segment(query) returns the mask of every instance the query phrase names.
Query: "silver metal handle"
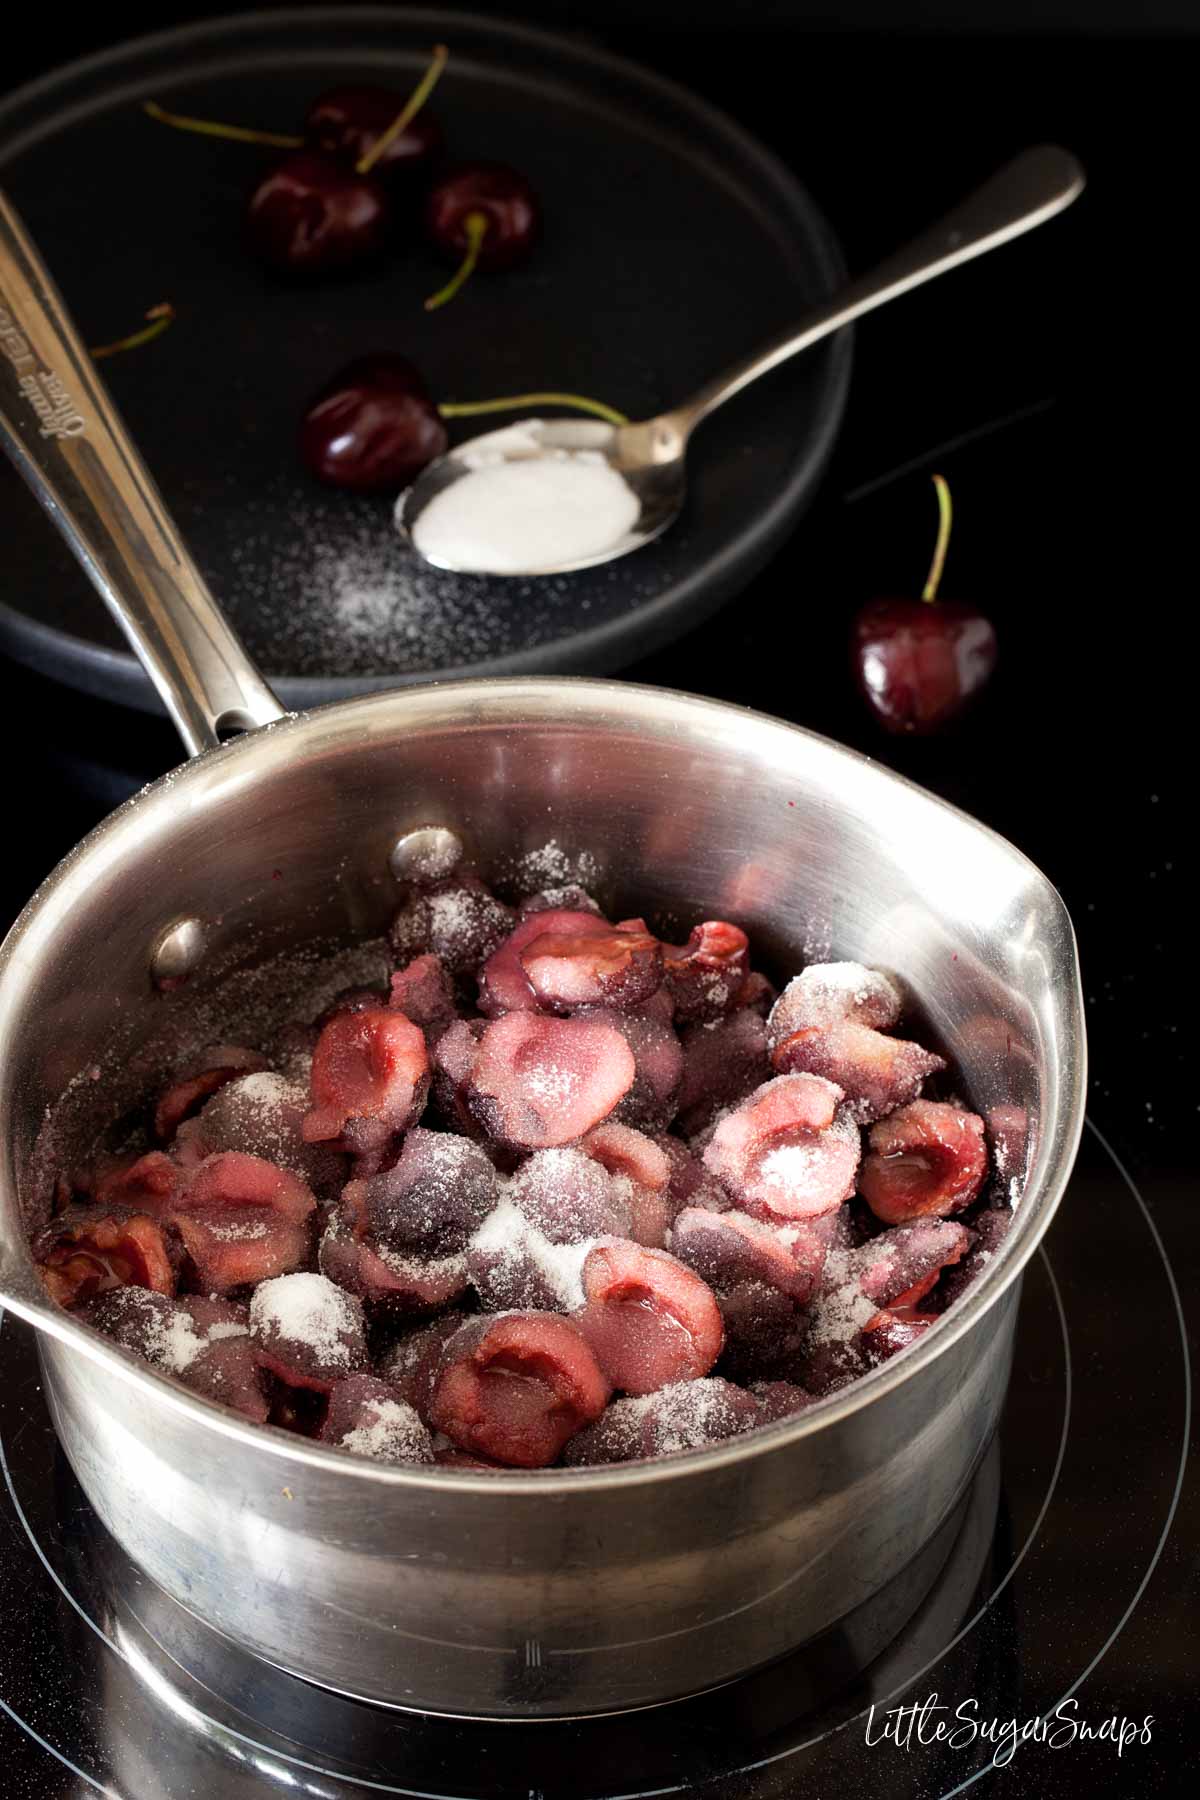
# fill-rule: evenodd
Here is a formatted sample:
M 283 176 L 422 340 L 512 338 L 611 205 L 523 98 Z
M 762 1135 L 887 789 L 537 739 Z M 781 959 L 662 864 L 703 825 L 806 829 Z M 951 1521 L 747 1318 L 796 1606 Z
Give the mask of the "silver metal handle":
M 764 374 L 869 311 L 1042 223 L 1070 204 L 1083 189 L 1085 178 L 1081 165 L 1071 153 L 1052 145 L 1026 151 L 998 172 L 953 211 L 867 275 L 848 284 L 834 298 L 752 356 L 712 380 L 670 417 L 684 435 L 710 412 Z
M 223 732 L 266 724 L 285 713 L 221 612 L 188 551 L 74 327 L 59 294 L 17 215 L 0 193 L 0 440 L 91 578 L 156 687 L 192 756 L 219 743 Z

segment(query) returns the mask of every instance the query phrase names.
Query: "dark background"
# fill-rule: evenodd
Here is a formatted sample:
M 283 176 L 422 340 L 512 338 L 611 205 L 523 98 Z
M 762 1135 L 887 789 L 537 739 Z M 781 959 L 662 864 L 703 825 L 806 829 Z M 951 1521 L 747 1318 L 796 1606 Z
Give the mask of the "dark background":
M 863 268 L 1022 145 L 1054 138 L 1079 153 L 1089 172 L 1088 193 L 1059 223 L 861 327 L 848 417 L 834 466 L 814 511 L 742 601 L 629 675 L 756 705 L 868 751 L 974 812 L 1022 846 L 1062 889 L 1080 934 L 1091 1041 L 1091 1113 L 1133 1174 L 1164 1239 L 1188 1305 L 1197 1284 L 1194 1153 L 1200 1107 L 1193 1046 L 1196 792 L 1194 400 L 1197 55 L 1189 1 L 1103 7 L 1068 3 L 802 6 L 791 0 L 723 7 L 672 0 L 592 0 L 588 5 L 514 5 L 518 16 L 579 31 L 699 90 L 749 126 L 799 171 L 841 236 L 851 268 Z M 180 759 L 167 726 L 116 714 L 0 662 L 0 747 L 9 770 L 1 899 L 10 917 L 48 868 L 118 797 Z M 1001 666 L 986 700 L 959 732 L 919 744 L 882 738 L 861 707 L 848 676 L 845 635 L 855 607 L 873 593 L 919 593 L 933 532 L 932 468 L 950 477 L 958 514 L 944 591 L 982 604 L 1000 632 Z M 1156 1755 L 1114 1775 L 1111 1757 L 1057 1759 L 1053 1790 L 1043 1762 L 1006 1777 L 1013 1792 L 1176 1792 L 1195 1732 L 1196 1517 L 1193 1497 L 1133 1625 L 1103 1668 L 1096 1705 L 1159 1713 L 1165 1737 Z M 21 41 L 6 45 L 3 78 L 15 85 L 67 57 L 221 7 L 108 6 L 74 18 L 24 15 Z

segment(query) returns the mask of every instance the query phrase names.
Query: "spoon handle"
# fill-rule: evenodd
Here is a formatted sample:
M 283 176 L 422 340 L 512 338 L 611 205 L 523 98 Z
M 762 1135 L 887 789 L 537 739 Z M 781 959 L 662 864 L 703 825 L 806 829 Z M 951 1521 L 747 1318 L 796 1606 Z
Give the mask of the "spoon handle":
M 955 209 L 868 274 L 858 278 L 757 353 L 715 378 L 669 417 L 684 436 L 710 412 L 763 375 L 855 319 L 951 269 L 1006 242 L 1057 214 L 1078 196 L 1086 180 L 1080 163 L 1068 152 L 1052 145 L 1026 150 L 987 181 Z
M 283 710 L 221 612 L 186 547 L 72 323 L 64 303 L 14 210 L 0 193 L 0 441 L 85 569 L 149 674 L 192 756 L 218 743 L 223 730 L 244 729 L 283 717 Z

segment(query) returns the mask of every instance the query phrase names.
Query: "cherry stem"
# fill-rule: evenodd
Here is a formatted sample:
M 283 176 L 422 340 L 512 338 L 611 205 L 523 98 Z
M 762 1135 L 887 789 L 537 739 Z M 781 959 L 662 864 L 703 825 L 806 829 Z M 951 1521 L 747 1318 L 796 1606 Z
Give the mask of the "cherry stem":
M 430 64 L 424 75 L 397 116 L 357 162 L 355 171 L 360 175 L 367 175 L 390 146 L 408 127 L 429 98 L 446 65 L 449 54 L 447 46 L 439 44 L 434 47 Z
M 473 272 L 488 228 L 488 218 L 483 212 L 473 211 L 467 214 L 463 222 L 468 247 L 465 257 L 453 277 L 439 290 L 424 301 L 425 311 L 434 310 L 444 305 L 456 295 Z
M 563 392 L 545 391 L 475 402 L 438 404 L 438 412 L 444 418 L 470 417 L 530 406 L 562 406 L 593 415 L 616 426 L 626 425 L 629 421 L 627 415 L 602 403 L 583 396 Z
M 949 487 L 943 476 L 934 473 L 933 478 L 938 501 L 939 517 L 938 531 L 933 556 L 928 575 L 921 597 L 924 602 L 935 602 L 944 567 L 952 524 L 952 507 Z
M 152 101 L 147 101 L 143 103 L 143 112 L 157 121 L 179 129 L 209 136 L 287 149 L 301 148 L 305 140 L 300 136 L 269 132 L 173 113 Z
M 126 337 L 108 344 L 90 348 L 90 354 L 93 360 L 102 360 L 113 355 L 140 347 L 152 341 L 166 331 L 175 316 L 174 308 L 169 302 L 163 302 L 148 310 L 144 317 L 150 322 L 145 327 Z

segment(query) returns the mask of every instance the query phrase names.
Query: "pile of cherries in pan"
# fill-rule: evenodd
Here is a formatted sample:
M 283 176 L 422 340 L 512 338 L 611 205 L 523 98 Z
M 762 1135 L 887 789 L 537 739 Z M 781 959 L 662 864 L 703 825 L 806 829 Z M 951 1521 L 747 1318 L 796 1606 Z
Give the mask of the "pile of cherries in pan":
M 541 891 L 510 908 L 469 871 L 407 885 L 390 933 L 396 966 L 387 991 L 347 991 L 319 1017 L 276 1032 L 270 1060 L 250 1047 L 219 1046 L 169 1074 L 121 1153 L 100 1152 L 85 1172 L 59 1176 L 56 1212 L 32 1246 L 50 1294 L 88 1323 L 192 1389 L 246 1415 L 385 1462 L 490 1470 L 623 1462 L 723 1440 L 800 1411 L 902 1350 L 931 1328 L 998 1245 L 1012 1215 L 994 1193 L 983 1121 L 955 1099 L 922 1097 L 927 1080 L 946 1093 L 943 1059 L 898 1033 L 902 998 L 888 976 L 851 963 L 810 963 L 777 996 L 735 923 L 701 923 L 682 946 L 663 942 L 638 918 L 611 924 L 578 886 Z

